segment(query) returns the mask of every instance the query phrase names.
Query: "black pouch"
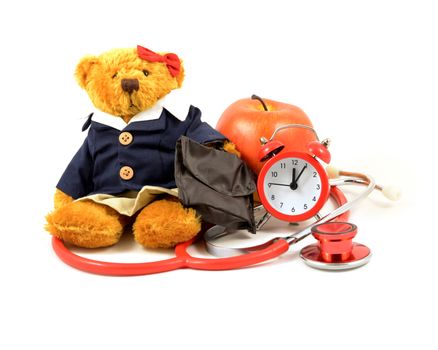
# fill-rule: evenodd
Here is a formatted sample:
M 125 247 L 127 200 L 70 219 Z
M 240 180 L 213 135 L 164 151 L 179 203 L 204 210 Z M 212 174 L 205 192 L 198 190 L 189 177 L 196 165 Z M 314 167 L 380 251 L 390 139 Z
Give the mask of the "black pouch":
M 253 209 L 253 193 L 256 189 L 255 176 L 243 161 L 236 156 L 229 153 L 202 145 L 182 135 L 176 145 L 175 170 L 175 179 L 181 201 L 184 205 L 194 208 L 202 217 L 204 221 L 233 229 L 246 229 L 255 234 L 255 221 Z

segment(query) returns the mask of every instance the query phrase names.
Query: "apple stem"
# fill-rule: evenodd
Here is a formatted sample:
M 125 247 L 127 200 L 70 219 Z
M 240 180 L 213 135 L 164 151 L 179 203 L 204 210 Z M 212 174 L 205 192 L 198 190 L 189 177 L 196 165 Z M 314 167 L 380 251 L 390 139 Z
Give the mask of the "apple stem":
M 258 100 L 262 105 L 265 111 L 268 111 L 268 109 L 265 103 L 262 98 L 258 96 L 253 94 L 251 97 L 251 99 L 256 100 Z

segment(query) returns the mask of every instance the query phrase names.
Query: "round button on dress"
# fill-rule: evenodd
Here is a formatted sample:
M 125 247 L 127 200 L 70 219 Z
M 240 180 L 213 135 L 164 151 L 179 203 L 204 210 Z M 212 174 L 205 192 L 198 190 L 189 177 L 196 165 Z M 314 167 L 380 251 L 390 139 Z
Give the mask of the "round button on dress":
M 134 175 L 134 171 L 131 167 L 127 166 L 123 166 L 120 170 L 119 174 L 122 179 L 124 180 L 128 180 L 132 179 Z
M 124 145 L 128 145 L 132 143 L 133 139 L 133 137 L 131 133 L 127 132 L 122 132 L 119 136 L 119 140 L 120 144 Z

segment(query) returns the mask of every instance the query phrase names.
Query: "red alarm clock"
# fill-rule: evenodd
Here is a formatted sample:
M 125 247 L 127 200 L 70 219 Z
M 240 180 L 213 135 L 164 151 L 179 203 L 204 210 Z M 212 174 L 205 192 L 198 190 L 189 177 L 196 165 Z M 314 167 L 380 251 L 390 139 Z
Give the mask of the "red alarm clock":
M 308 153 L 289 151 L 281 152 L 284 147 L 279 141 L 273 139 L 275 131 L 270 141 L 262 139 L 263 144 L 259 153 L 260 162 L 266 161 L 262 168 L 258 178 L 257 188 L 262 203 L 266 210 L 276 218 L 290 222 L 297 222 L 306 220 L 317 215 L 328 199 L 330 191 L 330 187 L 327 174 L 323 167 L 317 159 L 318 158 L 326 163 L 330 162 L 330 154 L 327 148 L 328 140 L 321 142 L 313 141 L 308 144 Z M 286 127 L 304 127 L 293 124 Z

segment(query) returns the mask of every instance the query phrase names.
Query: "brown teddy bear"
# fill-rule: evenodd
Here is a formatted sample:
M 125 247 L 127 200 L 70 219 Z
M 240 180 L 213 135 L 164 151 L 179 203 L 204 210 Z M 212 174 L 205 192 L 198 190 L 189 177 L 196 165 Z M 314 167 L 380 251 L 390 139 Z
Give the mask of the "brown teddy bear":
M 131 228 L 136 241 L 146 247 L 170 247 L 194 237 L 201 229 L 200 219 L 195 210 L 183 207 L 179 200 L 174 177 L 174 161 L 175 145 L 180 136 L 184 135 L 200 143 L 222 147 L 231 152 L 236 152 L 232 143 L 227 143 L 225 137 L 200 119 L 201 113 L 197 107 L 186 105 L 184 112 L 178 112 L 172 100 L 172 91 L 181 87 L 184 77 L 184 69 L 176 53 L 160 54 L 139 46 L 131 49 L 115 49 L 97 56 L 87 56 L 80 61 L 76 69 L 76 77 L 80 86 L 85 89 L 97 110 L 89 116 L 83 128 L 88 134 L 83 144 L 70 163 L 58 183 L 54 201 L 54 210 L 48 215 L 46 228 L 52 235 L 77 246 L 91 248 L 110 246 L 118 242 L 125 228 Z

